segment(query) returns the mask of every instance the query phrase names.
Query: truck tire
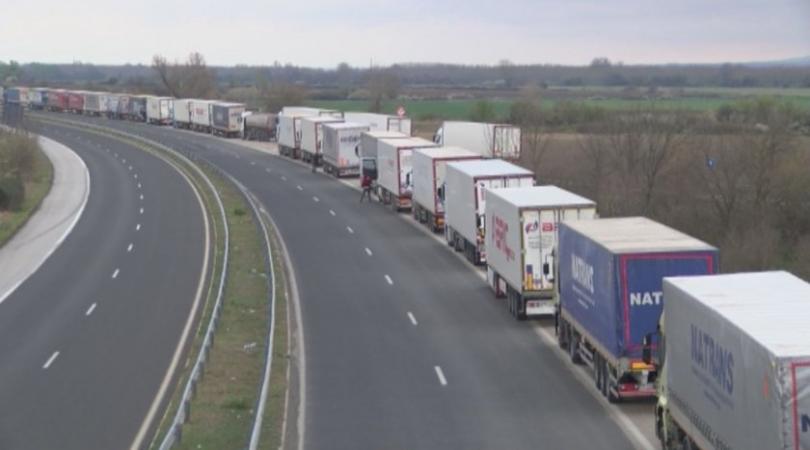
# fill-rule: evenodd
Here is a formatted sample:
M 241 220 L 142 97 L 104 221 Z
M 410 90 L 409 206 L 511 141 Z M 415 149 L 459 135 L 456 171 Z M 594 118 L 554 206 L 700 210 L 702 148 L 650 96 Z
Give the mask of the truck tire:
M 576 340 L 575 332 L 572 327 L 569 327 L 568 339 L 567 340 L 568 353 L 572 363 L 576 365 L 581 364 L 581 359 L 578 353 L 578 344 Z
M 559 318 L 557 327 L 557 340 L 558 344 L 561 349 L 567 349 L 567 344 L 566 337 L 568 332 L 567 327 L 567 323 L 561 318 Z M 559 317 L 559 313 L 556 315 Z

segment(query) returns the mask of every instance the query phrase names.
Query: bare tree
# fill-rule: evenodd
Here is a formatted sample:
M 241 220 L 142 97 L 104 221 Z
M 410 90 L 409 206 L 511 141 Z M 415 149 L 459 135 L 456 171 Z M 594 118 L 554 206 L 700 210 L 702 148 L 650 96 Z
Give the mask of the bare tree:
M 265 110 L 272 112 L 280 111 L 284 106 L 294 106 L 303 104 L 307 97 L 307 93 L 304 87 L 286 82 L 275 82 L 265 87 L 265 89 L 259 91 L 259 94 L 262 99 L 262 104 Z
M 384 99 L 393 99 L 397 97 L 400 89 L 400 81 L 396 74 L 389 70 L 385 71 L 373 71 L 370 76 L 367 86 L 371 97 L 371 101 L 370 110 L 374 112 L 381 112 Z
M 190 54 L 186 62 L 182 64 L 178 63 L 171 64 L 162 55 L 155 55 L 151 64 L 161 83 L 170 95 L 179 98 L 204 98 L 211 97 L 216 91 L 215 77 L 213 71 L 207 67 L 205 60 L 202 54 L 195 52 Z

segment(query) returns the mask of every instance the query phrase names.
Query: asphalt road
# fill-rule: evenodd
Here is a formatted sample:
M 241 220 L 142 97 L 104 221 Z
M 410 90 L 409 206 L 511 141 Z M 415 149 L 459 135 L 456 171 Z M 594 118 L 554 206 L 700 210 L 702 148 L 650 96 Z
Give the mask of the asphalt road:
M 43 126 L 39 132 L 72 148 L 86 163 L 91 177 L 91 190 L 86 209 L 70 235 L 33 276 L 0 305 L 0 448 L 6 450 L 31 449 L 129 449 L 165 376 L 193 302 L 201 276 L 205 244 L 203 215 L 192 189 L 168 164 L 126 144 L 59 126 Z
M 288 249 L 297 276 L 306 346 L 305 448 L 310 449 L 628 449 L 632 445 L 603 407 L 561 363 L 550 347 L 540 343 L 530 323 L 516 323 L 477 275 L 449 250 L 379 204 L 359 204 L 359 193 L 329 177 L 278 157 L 205 136 L 139 124 L 89 119 L 95 123 L 133 132 L 185 151 L 191 151 L 236 177 L 258 196 L 273 217 Z

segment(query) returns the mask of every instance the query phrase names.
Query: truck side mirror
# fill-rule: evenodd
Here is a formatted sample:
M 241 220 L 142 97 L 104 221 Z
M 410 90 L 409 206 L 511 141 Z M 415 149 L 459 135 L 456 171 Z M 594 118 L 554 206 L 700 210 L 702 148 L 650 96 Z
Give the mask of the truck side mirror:
M 546 276 L 548 276 L 550 272 L 550 266 L 547 262 L 543 264 L 543 274 Z
M 642 360 L 648 365 L 652 364 L 652 348 L 653 334 L 649 333 L 644 336 L 642 343 Z

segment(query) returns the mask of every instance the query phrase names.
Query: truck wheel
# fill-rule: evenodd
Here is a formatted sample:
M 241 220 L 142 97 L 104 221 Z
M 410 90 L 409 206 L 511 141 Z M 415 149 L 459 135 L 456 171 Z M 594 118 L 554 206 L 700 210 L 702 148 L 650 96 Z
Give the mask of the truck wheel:
M 559 323 L 557 329 L 557 339 L 559 347 L 563 349 L 567 349 L 567 345 L 566 338 L 568 332 L 567 325 L 565 321 L 559 318 Z
M 569 327 L 568 342 L 568 352 L 572 363 L 577 364 L 581 364 L 581 359 L 578 353 L 578 344 L 576 341 L 575 333 L 573 329 Z
M 515 298 L 515 316 L 518 321 L 526 321 L 527 317 L 525 305 L 525 299 L 522 298 L 520 294 L 516 293 Z

